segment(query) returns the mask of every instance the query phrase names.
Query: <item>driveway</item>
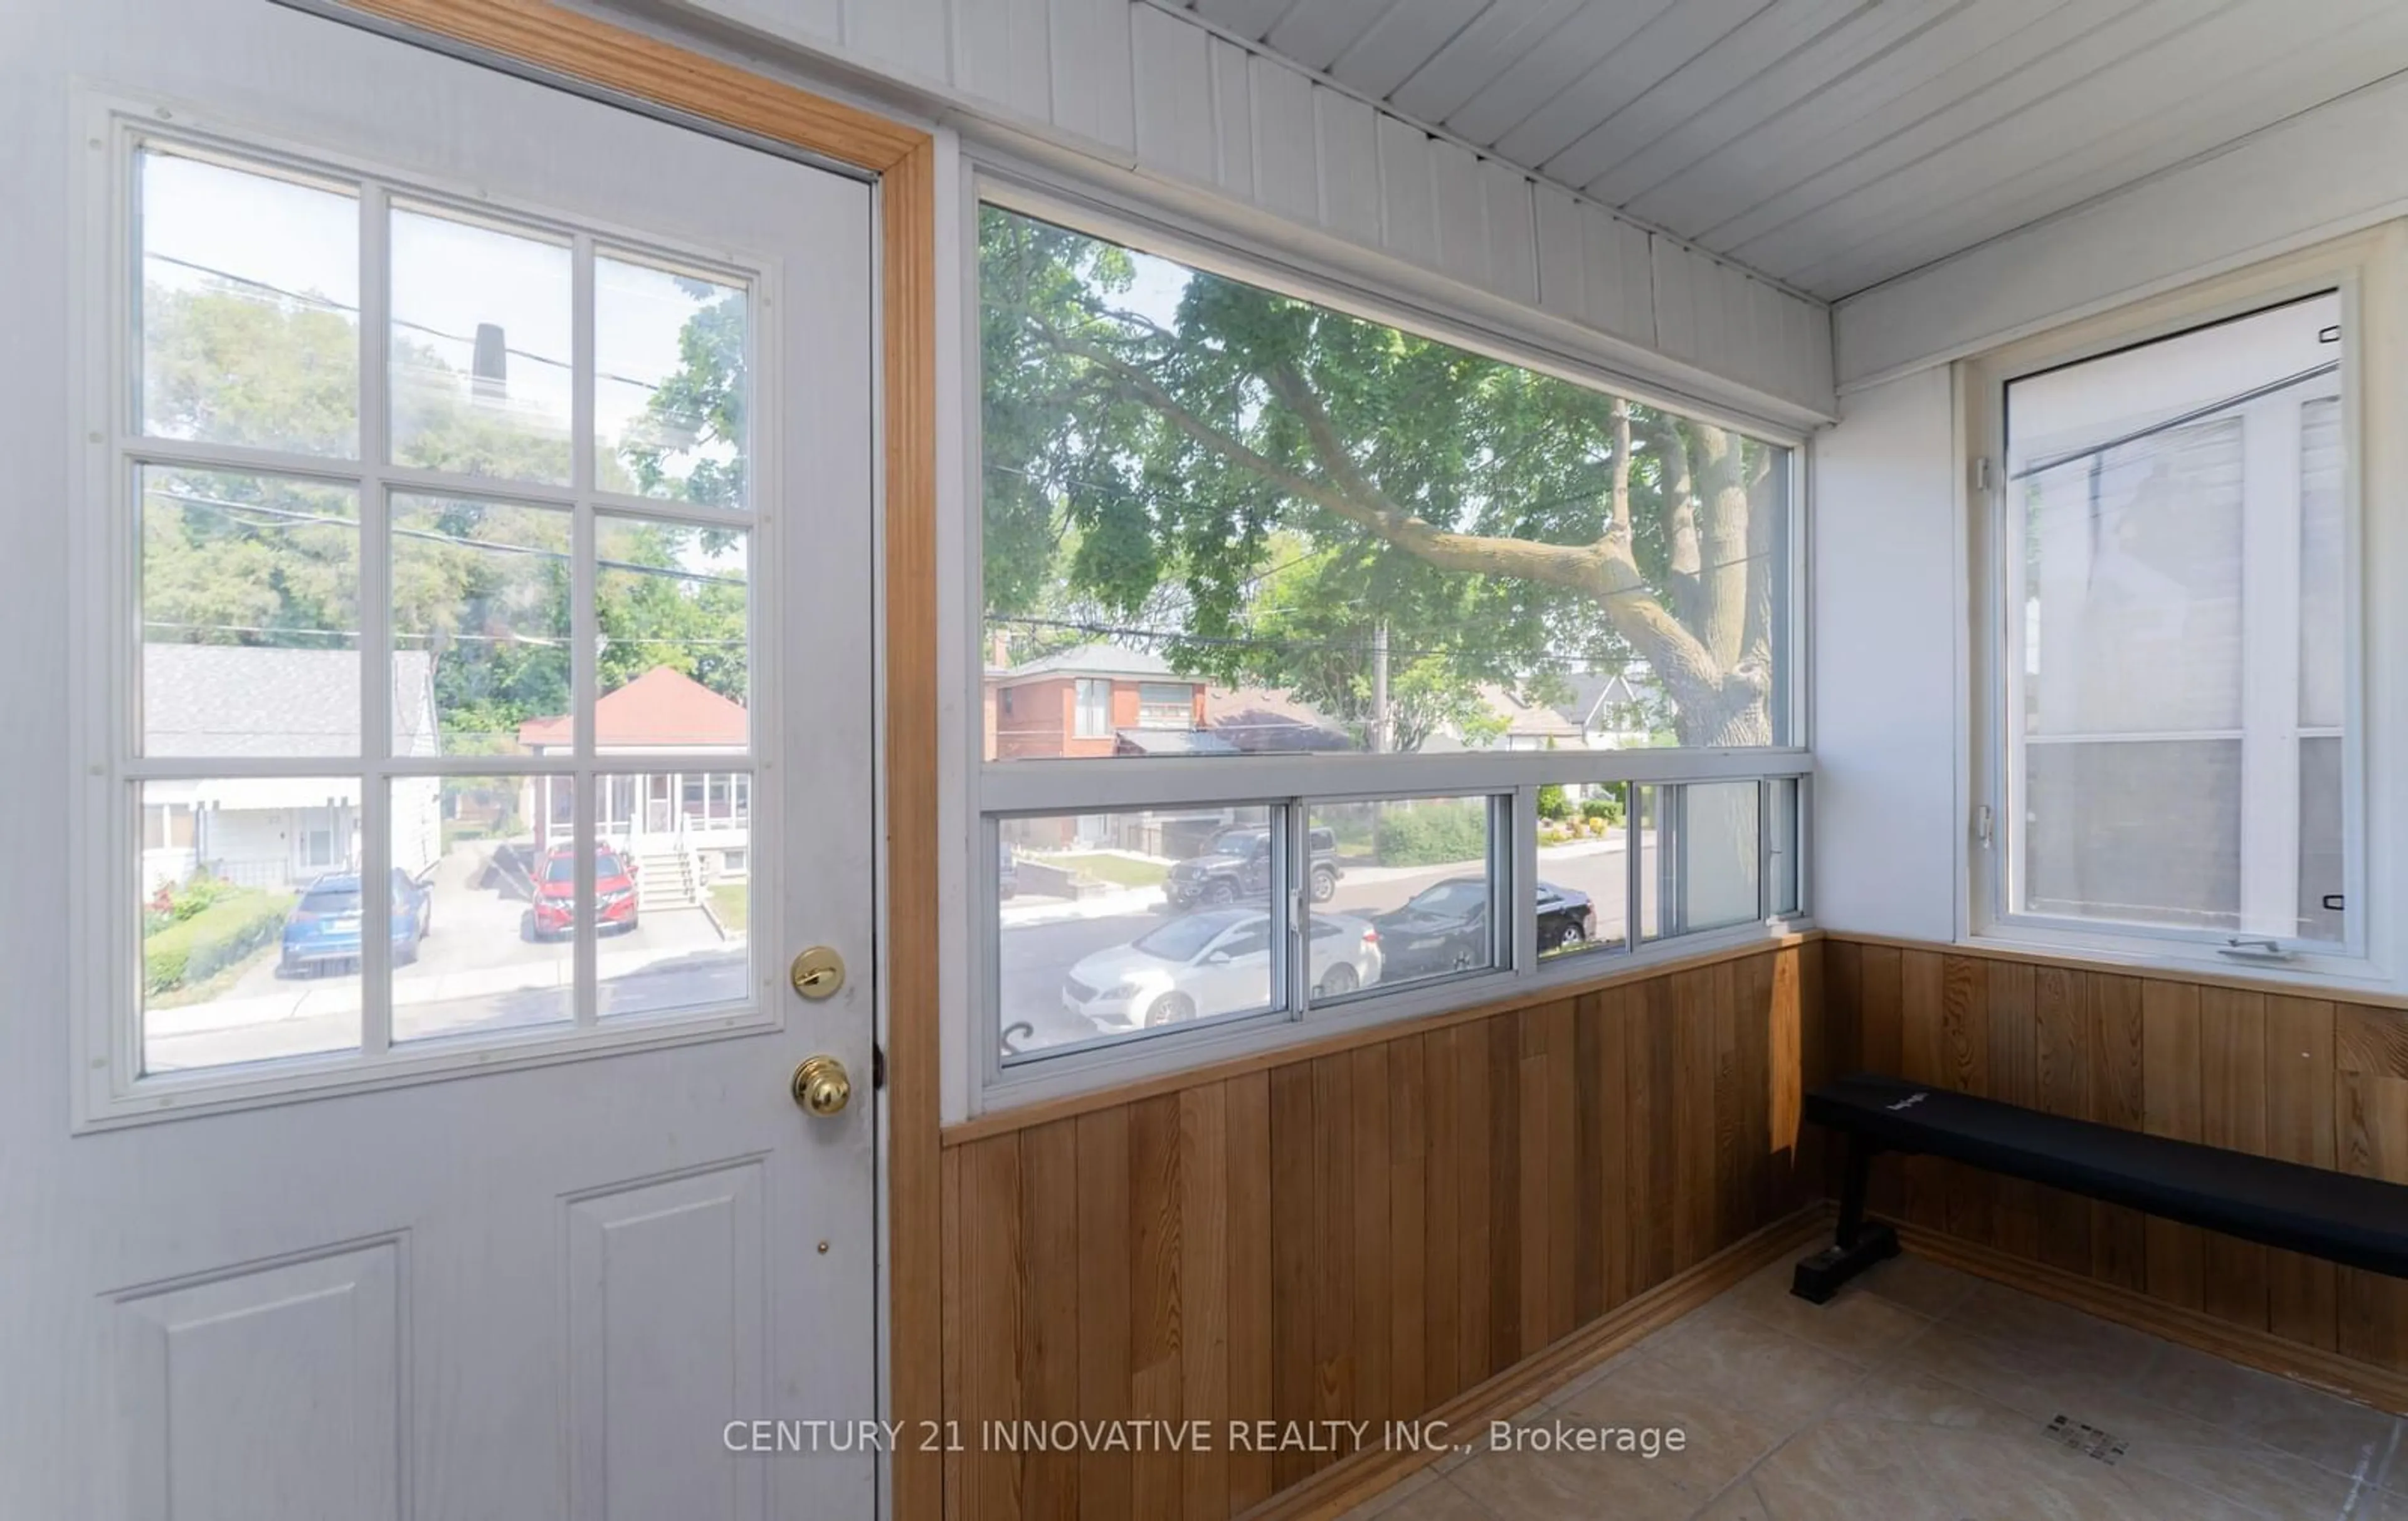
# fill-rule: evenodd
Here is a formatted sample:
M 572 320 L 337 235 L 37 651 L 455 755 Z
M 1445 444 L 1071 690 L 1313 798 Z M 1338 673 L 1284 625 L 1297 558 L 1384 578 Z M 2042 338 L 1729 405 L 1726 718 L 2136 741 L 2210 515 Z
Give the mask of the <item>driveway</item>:
M 416 963 L 393 969 L 394 1035 L 400 1041 L 566 1021 L 571 1016 L 572 945 L 567 941 L 533 943 L 522 938 L 524 894 L 490 863 L 490 844 L 472 842 L 456 845 L 433 871 L 431 926 Z M 356 1042 L 361 995 L 356 970 L 316 977 L 282 977 L 273 945 L 231 985 L 210 1000 L 150 1012 L 146 1017 L 147 1066 L 151 1069 L 257 1060 L 350 1048 Z M 600 1014 L 608 1017 L 738 999 L 749 987 L 744 940 L 724 937 L 711 919 L 696 908 L 651 911 L 632 932 L 606 934 L 597 944 Z

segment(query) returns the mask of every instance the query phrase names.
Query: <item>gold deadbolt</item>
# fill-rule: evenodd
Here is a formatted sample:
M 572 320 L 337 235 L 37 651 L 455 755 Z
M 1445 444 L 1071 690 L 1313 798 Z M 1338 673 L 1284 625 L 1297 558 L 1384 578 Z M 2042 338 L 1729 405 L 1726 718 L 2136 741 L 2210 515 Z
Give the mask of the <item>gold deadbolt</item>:
M 815 1116 L 825 1117 L 837 1114 L 847 1107 L 852 1090 L 848 1073 L 840 1062 L 831 1055 L 818 1054 L 806 1058 L 794 1070 L 790 1083 L 790 1092 L 796 1103 Z
M 790 982 L 795 991 L 806 999 L 820 1000 L 833 996 L 844 984 L 845 973 L 842 958 L 834 949 L 824 945 L 807 948 L 794 958 L 790 969 Z

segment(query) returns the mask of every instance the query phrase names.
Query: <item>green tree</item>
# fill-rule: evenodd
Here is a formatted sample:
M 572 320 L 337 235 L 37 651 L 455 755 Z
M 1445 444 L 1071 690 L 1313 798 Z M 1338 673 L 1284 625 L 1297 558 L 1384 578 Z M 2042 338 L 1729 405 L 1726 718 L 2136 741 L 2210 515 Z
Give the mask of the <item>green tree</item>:
M 570 518 L 559 509 L 404 494 L 392 502 L 391 588 L 395 648 L 431 653 L 437 710 L 452 750 L 509 749 L 522 721 L 567 711 L 570 701 Z M 351 648 L 358 631 L 358 501 L 352 489 L 285 477 L 158 467 L 145 474 L 141 510 L 143 611 L 149 639 Z M 357 451 L 357 336 L 350 318 L 314 303 L 265 301 L 234 286 L 150 287 L 144 298 L 146 421 L 155 432 L 338 456 Z M 746 603 L 732 534 L 619 519 L 603 533 L 595 596 L 604 690 L 666 664 L 740 700 L 746 690 Z M 698 309 L 681 335 L 681 367 L 655 391 L 646 412 L 598 462 L 606 489 L 721 504 L 742 501 L 743 312 L 739 292 Z M 570 470 L 569 441 L 478 403 L 432 347 L 402 341 L 394 431 L 400 463 L 467 476 L 566 481 Z
M 1642 659 L 1671 699 L 1680 740 L 1696 746 L 1770 743 L 1781 478 L 1773 448 L 1738 434 L 1205 273 L 1186 279 L 1169 317 L 1147 314 L 1136 260 L 1097 240 L 990 208 L 981 225 L 988 614 L 1008 622 L 1046 599 L 1053 575 L 1125 618 L 1176 586 L 1184 620 L 1167 652 L 1182 668 L 1217 678 L 1281 682 L 1353 716 L 1373 623 L 1389 624 L 1392 691 L 1405 655 L 1432 711 L 1458 710 L 1484 680 L 1527 687 L 1573 664 L 1614 668 Z

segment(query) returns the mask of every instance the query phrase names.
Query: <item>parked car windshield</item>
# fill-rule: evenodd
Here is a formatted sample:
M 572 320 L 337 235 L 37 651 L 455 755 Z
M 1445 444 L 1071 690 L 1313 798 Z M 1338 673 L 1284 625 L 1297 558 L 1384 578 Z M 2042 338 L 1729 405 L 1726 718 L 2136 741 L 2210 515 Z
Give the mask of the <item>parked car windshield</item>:
M 546 861 L 544 870 L 544 880 L 548 882 L 573 882 L 576 871 L 573 856 L 558 856 Z
M 1133 941 L 1133 948 L 1152 955 L 1182 962 L 1192 959 L 1221 933 L 1247 915 L 1239 911 L 1214 913 L 1201 913 L 1168 921 Z
M 361 898 L 359 891 L 355 888 L 321 888 L 308 891 L 298 905 L 303 911 L 318 914 L 333 914 L 353 912 L 359 909 Z
M 1484 904 L 1485 889 L 1484 884 L 1470 881 L 1451 881 L 1434 885 L 1409 900 L 1407 909 L 1434 915 L 1459 916 L 1478 911 Z
M 1243 856 L 1252 854 L 1261 847 L 1267 836 L 1261 830 L 1226 830 L 1211 838 L 1209 848 L 1211 853 Z

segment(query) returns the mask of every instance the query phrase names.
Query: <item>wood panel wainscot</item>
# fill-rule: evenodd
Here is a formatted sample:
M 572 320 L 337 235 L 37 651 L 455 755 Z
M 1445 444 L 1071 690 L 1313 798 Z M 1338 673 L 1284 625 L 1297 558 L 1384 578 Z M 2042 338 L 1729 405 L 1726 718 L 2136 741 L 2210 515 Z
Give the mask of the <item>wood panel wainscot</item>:
M 1799 1093 L 1824 1072 L 1819 943 L 1807 940 L 1726 954 L 1506 1007 L 1415 1021 L 954 1128 L 943 1152 L 945 1410 L 958 1449 L 947 1456 L 946 1513 L 955 1518 L 1179 1516 L 1221 1521 L 1280 1495 L 1370 1488 L 1416 1460 L 1380 1450 L 1326 1475 L 1357 1442 L 1381 1447 L 1388 1424 L 1478 1405 L 1466 1398 L 1550 1347 L 1577 1354 L 1578 1336 L 1685 1276 L 1703 1284 L 1766 1230 L 1821 1199 L 1821 1166 L 1799 1125 Z M 1126 1450 L 1053 1422 L 1128 1423 L 1199 1432 L 1192 1451 Z M 1268 1422 L 1268 1443 L 1233 1444 L 1230 1422 Z
M 2109 970 L 2045 958 L 1833 937 L 1822 942 L 1833 1067 L 1875 1070 L 2078 1118 L 2408 1184 L 2408 1011 L 2229 979 Z M 2128 1319 L 2151 1319 L 2150 1305 L 2166 1308 L 2146 1328 L 2387 1403 L 2408 1371 L 2408 1284 L 1928 1158 L 1885 1158 L 1875 1167 L 1870 1208 L 1908 1225 L 1910 1243 L 1937 1256 L 1962 1242 L 1965 1265 L 2014 1276 L 2014 1263 L 2040 1264 L 2027 1286 L 2062 1298 L 2074 1279 L 2109 1290 L 2089 1307 Z

